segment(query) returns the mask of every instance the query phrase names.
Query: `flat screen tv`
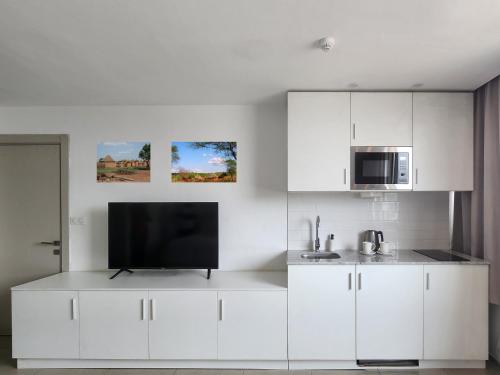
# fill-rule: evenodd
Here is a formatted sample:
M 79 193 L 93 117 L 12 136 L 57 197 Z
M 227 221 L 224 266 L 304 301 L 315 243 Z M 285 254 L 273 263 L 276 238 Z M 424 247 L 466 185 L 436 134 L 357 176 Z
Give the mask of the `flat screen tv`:
M 129 269 L 208 269 L 210 278 L 210 269 L 218 269 L 218 203 L 214 202 L 109 202 L 108 207 L 108 268 L 129 271 Z

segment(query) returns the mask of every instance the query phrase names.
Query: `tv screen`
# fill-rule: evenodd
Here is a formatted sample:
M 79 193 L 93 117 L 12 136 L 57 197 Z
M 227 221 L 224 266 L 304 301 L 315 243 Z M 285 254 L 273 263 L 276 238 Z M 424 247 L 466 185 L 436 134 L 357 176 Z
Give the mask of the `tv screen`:
M 188 202 L 134 203 L 113 202 L 108 204 L 108 267 L 112 269 L 143 268 L 212 269 L 218 269 L 218 202 Z

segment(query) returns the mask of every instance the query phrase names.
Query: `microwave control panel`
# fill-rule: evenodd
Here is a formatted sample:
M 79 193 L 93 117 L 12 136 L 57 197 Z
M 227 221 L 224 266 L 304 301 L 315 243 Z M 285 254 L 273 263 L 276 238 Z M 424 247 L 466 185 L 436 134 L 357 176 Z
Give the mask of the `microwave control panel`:
M 403 152 L 399 153 L 398 154 L 398 173 L 397 180 L 399 184 L 408 184 L 409 182 L 409 153 Z

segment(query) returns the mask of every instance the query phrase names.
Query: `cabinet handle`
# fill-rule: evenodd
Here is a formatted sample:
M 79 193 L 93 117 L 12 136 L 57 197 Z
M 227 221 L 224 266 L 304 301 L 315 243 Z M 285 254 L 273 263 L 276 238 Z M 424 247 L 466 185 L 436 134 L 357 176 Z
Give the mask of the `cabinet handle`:
M 349 273 L 348 276 L 348 290 L 351 290 L 352 288 L 352 273 Z
M 155 299 L 151 299 L 150 302 L 150 318 L 152 321 L 156 320 L 156 303 Z
M 146 307 L 146 300 L 144 299 L 141 300 L 142 309 L 141 320 L 146 320 L 147 316 Z
M 353 123 L 353 138 L 355 141 L 356 137 L 356 125 L 357 124 Z
M 416 168 L 415 171 L 415 184 L 418 184 L 418 168 Z
M 428 273 L 426 273 L 426 290 L 429 290 L 430 288 L 430 274 Z
M 223 321 L 223 316 L 224 318 L 223 312 L 223 308 L 224 306 L 223 301 L 221 298 L 219 301 L 219 320 L 222 321 Z
M 358 275 L 358 290 L 361 290 L 362 288 L 362 275 L 360 272 Z
M 74 320 L 78 320 L 77 299 L 76 301 L 76 298 L 72 298 L 71 303 L 71 319 Z
M 346 185 L 347 181 L 347 170 L 345 167 L 343 171 L 344 185 Z

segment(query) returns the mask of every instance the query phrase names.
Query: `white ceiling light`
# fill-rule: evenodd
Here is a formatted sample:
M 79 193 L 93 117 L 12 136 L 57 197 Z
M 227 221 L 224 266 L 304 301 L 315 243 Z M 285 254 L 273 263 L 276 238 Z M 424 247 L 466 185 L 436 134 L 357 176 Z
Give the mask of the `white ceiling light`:
M 335 43 L 335 39 L 332 37 L 324 37 L 318 41 L 319 46 L 324 52 L 328 52 L 334 47 Z

